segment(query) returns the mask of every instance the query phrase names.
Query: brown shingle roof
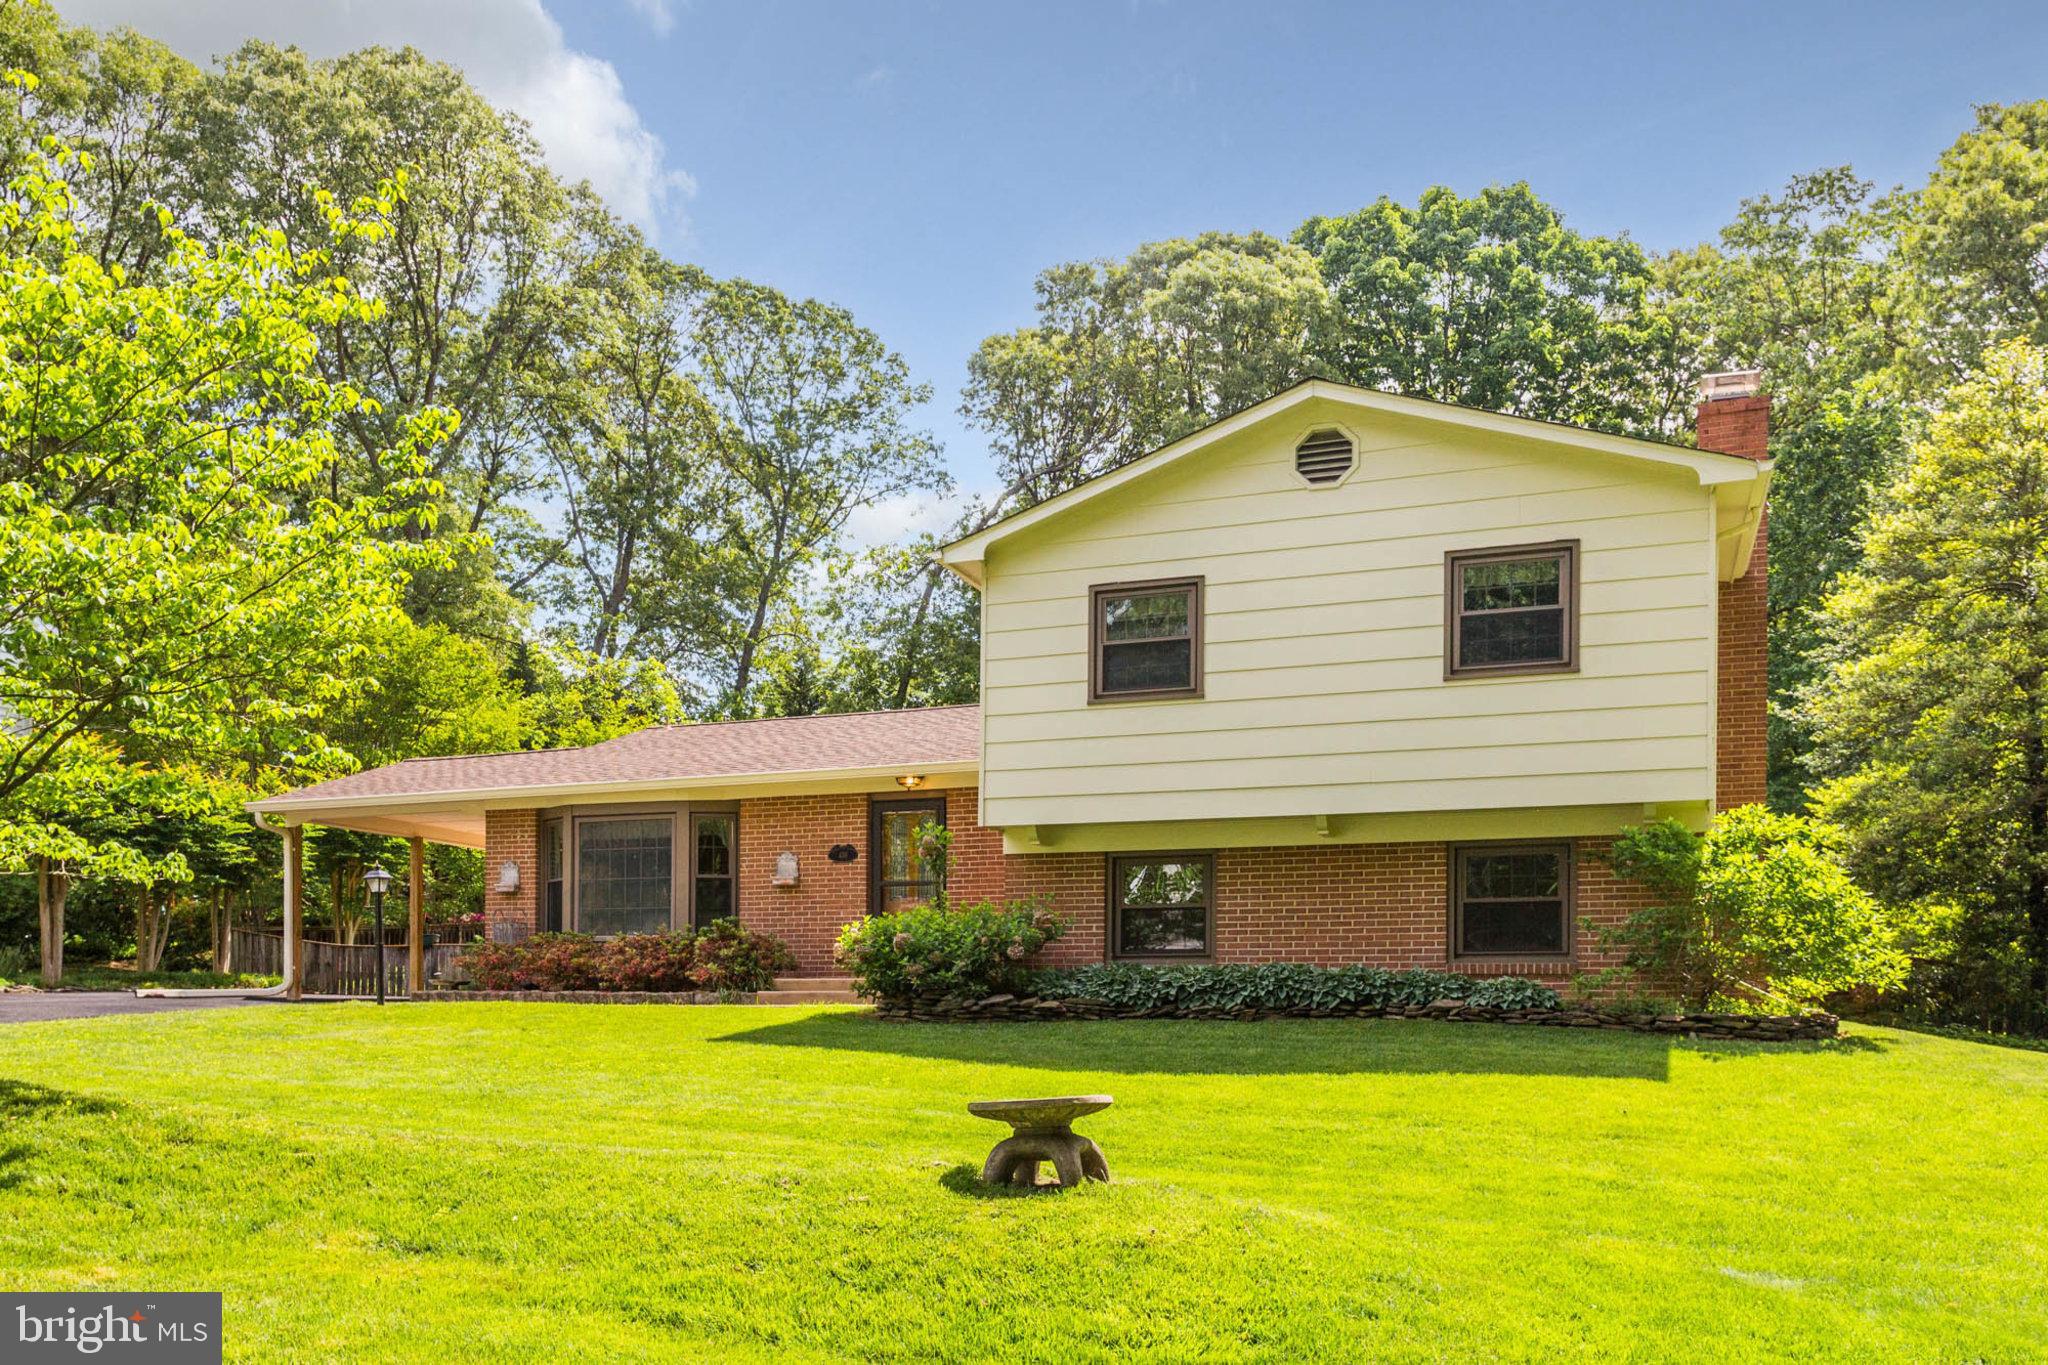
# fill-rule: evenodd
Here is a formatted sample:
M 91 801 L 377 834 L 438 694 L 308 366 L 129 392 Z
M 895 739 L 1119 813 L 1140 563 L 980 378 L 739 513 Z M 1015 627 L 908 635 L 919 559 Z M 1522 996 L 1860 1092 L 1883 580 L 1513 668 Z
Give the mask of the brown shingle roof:
M 979 750 L 979 706 L 961 706 L 656 727 L 581 748 L 408 760 L 282 793 L 255 804 L 261 807 L 382 797 L 481 796 L 507 789 L 629 783 L 687 783 L 713 779 L 887 768 L 914 772 L 926 767 L 977 762 Z

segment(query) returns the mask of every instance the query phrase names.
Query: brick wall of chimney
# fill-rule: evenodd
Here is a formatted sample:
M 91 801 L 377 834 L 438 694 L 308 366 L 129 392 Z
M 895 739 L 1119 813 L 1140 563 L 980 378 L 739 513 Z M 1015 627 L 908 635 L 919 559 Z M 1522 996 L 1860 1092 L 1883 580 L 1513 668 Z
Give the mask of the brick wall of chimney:
M 1759 528 L 1755 551 L 1746 574 L 1720 586 L 1718 609 L 1718 658 L 1716 806 L 1720 809 L 1764 800 L 1767 793 L 1767 701 L 1768 563 L 1767 522 Z M 1702 402 L 1696 416 L 1697 445 L 1702 448 L 1761 461 L 1768 458 L 1770 399 L 1757 395 Z

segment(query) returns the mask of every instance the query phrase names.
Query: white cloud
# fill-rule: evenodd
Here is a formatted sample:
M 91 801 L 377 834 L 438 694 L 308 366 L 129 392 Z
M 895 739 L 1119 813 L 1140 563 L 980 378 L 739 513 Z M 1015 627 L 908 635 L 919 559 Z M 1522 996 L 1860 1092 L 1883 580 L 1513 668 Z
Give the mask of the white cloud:
M 675 23 L 674 15 L 668 0 L 628 0 L 629 7 L 645 21 L 657 36 L 665 36 L 673 30 Z
M 908 492 L 857 507 L 851 513 L 846 524 L 846 538 L 851 546 L 862 549 L 879 546 L 900 544 L 921 532 L 943 532 L 960 512 L 969 495 L 962 489 L 946 493 Z
M 568 48 L 561 28 L 538 0 L 178 0 L 58 0 L 67 20 L 99 27 L 130 25 L 159 39 L 190 59 L 203 62 L 231 51 L 251 37 L 300 47 L 320 58 L 372 45 L 413 46 L 430 56 L 459 66 L 485 96 L 528 119 L 554 170 L 570 179 L 588 179 L 617 212 L 651 232 L 680 222 L 680 201 L 695 190 L 689 175 L 666 164 L 666 150 L 629 101 L 617 72 L 607 60 Z M 666 0 L 631 0 L 659 32 L 674 21 Z

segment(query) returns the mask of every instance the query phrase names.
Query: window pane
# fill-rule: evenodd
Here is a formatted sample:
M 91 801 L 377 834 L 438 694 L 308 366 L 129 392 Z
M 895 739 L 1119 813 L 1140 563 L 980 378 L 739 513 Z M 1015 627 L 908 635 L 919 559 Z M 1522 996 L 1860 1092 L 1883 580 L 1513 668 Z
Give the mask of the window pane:
M 732 881 L 728 878 L 698 878 L 695 884 L 695 922 L 700 928 L 709 925 L 713 920 L 732 917 Z
M 1563 902 L 1552 900 L 1467 902 L 1462 911 L 1463 932 L 1459 952 L 1467 954 L 1552 954 L 1565 952 Z
M 699 876 L 714 877 L 730 876 L 732 870 L 732 830 L 733 818 L 729 816 L 703 816 L 696 819 L 696 872 Z
M 1561 608 L 1464 617 L 1460 626 L 1460 667 L 1539 662 L 1560 662 L 1564 657 L 1564 614 Z
M 1124 644 L 1106 644 L 1103 648 L 1101 690 L 1105 692 L 1142 691 L 1167 688 L 1186 688 L 1191 686 L 1191 641 L 1182 639 Z
M 1105 640 L 1110 642 L 1184 638 L 1189 634 L 1190 591 L 1184 587 L 1164 591 L 1123 596 L 1106 596 L 1101 599 Z
M 1207 902 L 1206 876 L 1208 864 L 1204 861 L 1140 860 L 1119 860 L 1118 867 L 1120 902 L 1127 906 L 1200 906 Z
M 560 820 L 546 822 L 543 828 L 543 856 L 544 878 L 548 880 L 559 880 L 563 875 L 563 827 Z
M 1520 850 L 1495 852 L 1474 852 L 1464 855 L 1464 893 L 1467 898 L 1561 898 L 1562 856 L 1553 850 Z
M 922 810 L 885 811 L 880 818 L 882 845 L 880 860 L 882 879 L 898 881 L 923 881 L 923 871 L 914 836 L 917 827 L 931 818 L 930 813 Z
M 1125 955 L 1139 955 L 1169 953 L 1200 953 L 1206 951 L 1205 933 L 1206 911 L 1199 907 L 1182 908 L 1127 908 L 1120 912 L 1118 953 Z
M 886 913 L 930 903 L 934 899 L 937 889 L 934 883 L 928 881 L 902 882 L 884 881 L 881 891 L 881 910 Z
M 1462 569 L 1463 608 L 1467 611 L 1559 605 L 1563 565 L 1562 557 L 1553 555 L 1534 559 L 1465 564 Z
M 673 821 L 666 817 L 587 821 L 578 826 L 577 920 L 580 931 L 601 935 L 661 931 L 670 927 L 672 893 Z

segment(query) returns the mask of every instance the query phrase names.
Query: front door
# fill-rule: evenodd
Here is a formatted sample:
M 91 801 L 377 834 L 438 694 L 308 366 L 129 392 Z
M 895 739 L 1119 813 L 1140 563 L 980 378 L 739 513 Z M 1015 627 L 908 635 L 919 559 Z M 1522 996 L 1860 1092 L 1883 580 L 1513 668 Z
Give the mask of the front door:
M 934 900 L 940 889 L 937 869 L 928 866 L 919 853 L 915 831 L 926 822 L 945 825 L 945 803 L 943 797 L 873 800 L 869 846 L 871 874 L 870 913 L 887 913 Z

